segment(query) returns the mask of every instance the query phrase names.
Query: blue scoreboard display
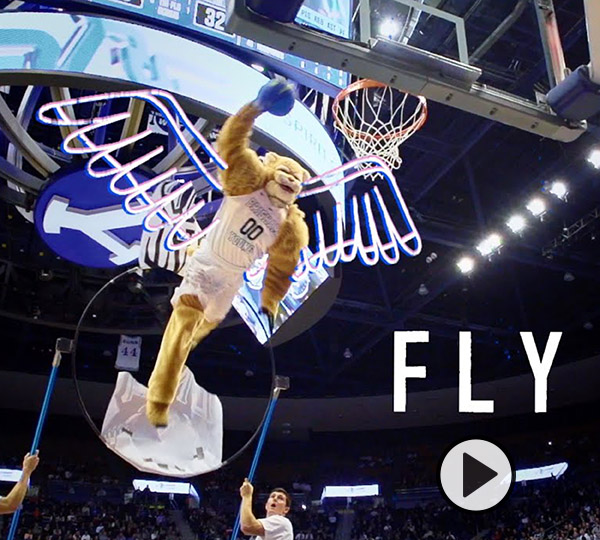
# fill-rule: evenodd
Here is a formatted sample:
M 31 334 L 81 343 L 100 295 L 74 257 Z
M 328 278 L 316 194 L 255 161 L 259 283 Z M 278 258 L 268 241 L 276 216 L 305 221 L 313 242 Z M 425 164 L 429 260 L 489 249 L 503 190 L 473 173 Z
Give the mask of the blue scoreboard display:
M 133 12 L 144 18 L 175 24 L 200 33 L 241 47 L 275 59 L 316 77 L 336 87 L 342 88 L 348 85 L 349 77 L 346 72 L 307 60 L 263 45 L 252 40 L 225 32 L 226 12 L 226 0 L 81 0 L 87 2 L 104 5 L 111 8 Z M 343 38 L 350 38 L 352 0 L 306 0 L 300 10 L 296 22 L 331 34 Z

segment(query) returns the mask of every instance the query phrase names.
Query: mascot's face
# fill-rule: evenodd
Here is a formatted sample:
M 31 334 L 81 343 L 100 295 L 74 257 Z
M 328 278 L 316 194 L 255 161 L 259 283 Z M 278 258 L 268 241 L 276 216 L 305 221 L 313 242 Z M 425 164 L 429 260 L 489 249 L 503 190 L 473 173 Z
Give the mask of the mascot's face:
M 276 206 L 285 207 L 293 203 L 300 192 L 302 188 L 302 183 L 310 178 L 309 173 L 294 160 L 290 158 L 280 156 L 272 152 L 264 155 L 263 163 L 269 172 L 268 180 L 265 189 L 271 200 Z

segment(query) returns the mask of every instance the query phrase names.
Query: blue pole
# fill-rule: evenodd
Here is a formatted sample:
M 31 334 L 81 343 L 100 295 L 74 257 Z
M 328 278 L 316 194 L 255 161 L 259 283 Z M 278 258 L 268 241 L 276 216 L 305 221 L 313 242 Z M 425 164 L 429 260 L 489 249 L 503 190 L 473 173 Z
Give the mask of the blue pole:
M 50 401 L 54 388 L 61 359 L 61 355 L 58 349 L 55 353 L 51 371 L 37 425 L 30 452 L 31 455 L 35 454 L 38 448 L 39 442 L 48 411 Z M 20 517 L 21 509 L 20 507 L 13 515 L 8 535 L 6 540 L 13 540 L 15 535 Z
M 274 398 L 272 401 L 266 416 L 254 456 L 248 476 L 248 480 L 252 483 L 258 463 L 258 462 L 266 436 L 267 432 L 269 428 L 274 410 L 279 394 L 280 389 L 276 388 L 274 392 Z M 239 509 L 232 533 L 231 540 L 236 540 L 240 530 L 241 508 Z

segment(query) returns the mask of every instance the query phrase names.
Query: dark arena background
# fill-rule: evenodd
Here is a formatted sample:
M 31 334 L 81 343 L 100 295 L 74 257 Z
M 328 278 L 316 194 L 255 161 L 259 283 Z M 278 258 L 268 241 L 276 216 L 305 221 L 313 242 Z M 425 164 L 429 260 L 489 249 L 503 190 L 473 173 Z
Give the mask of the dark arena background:
M 223 323 L 193 350 L 187 364 L 196 381 L 222 404 L 222 460 L 233 456 L 262 425 L 266 436 L 254 480 L 254 513 L 261 518 L 269 492 L 280 485 L 291 493 L 294 540 L 600 540 L 600 0 L 193 0 L 0 0 L 0 495 L 5 496 L 19 477 L 24 454 L 39 447 L 40 458 L 18 518 L 0 515 L 0 538 L 26 540 L 227 540 L 235 536 L 241 484 L 250 469 L 257 441 L 220 469 L 183 478 L 137 470 L 98 437 L 120 372 L 146 386 L 158 352 L 187 251 L 164 248 L 169 224 L 152 233 L 143 213 L 125 212 L 125 196 L 105 177 L 92 177 L 87 166 L 106 150 L 95 171 L 112 170 L 112 176 L 137 159 L 136 181 L 164 180 L 146 194 L 149 205 L 178 185 L 191 189 L 164 209 L 175 222 L 196 202 L 200 210 L 184 219 L 189 234 L 209 225 L 223 198 L 201 169 L 216 175 L 216 159 L 204 141 L 214 145 L 223 123 L 273 78 L 293 82 L 297 100 L 288 116 L 262 115 L 249 143 L 260 155 L 271 150 L 297 159 L 325 189 L 298 200 L 309 224 L 311 271 L 294 281 L 277 314 L 270 340 L 267 317 L 259 311 L 262 274 L 254 267 Z M 507 496 L 490 510 L 474 512 L 456 505 L 440 482 L 442 460 L 454 443 L 472 439 L 491 440 L 505 452 L 514 471 Z M 541 359 L 552 332 L 561 334 L 545 387 L 537 389 L 522 332 L 531 332 Z M 290 378 L 266 424 L 261 424 L 270 393 L 274 359 L 277 375 Z M 471 400 L 494 400 L 493 412 L 459 412 L 459 396 L 468 381 Z M 409 344 L 403 368 L 394 332 L 428 332 L 428 343 Z M 397 408 L 400 374 L 413 366 L 425 366 L 426 376 L 407 375 L 405 412 Z M 471 373 L 459 375 L 459 338 L 471 337 Z M 369 173 L 360 159 L 370 155 L 390 173 Z M 335 260 L 335 248 L 344 240 L 346 255 Z

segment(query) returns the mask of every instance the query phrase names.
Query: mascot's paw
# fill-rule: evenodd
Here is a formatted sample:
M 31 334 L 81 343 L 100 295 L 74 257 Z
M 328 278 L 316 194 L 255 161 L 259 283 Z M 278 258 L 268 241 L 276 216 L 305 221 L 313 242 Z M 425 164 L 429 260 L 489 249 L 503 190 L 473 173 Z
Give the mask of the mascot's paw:
M 275 314 L 268 309 L 264 308 L 263 306 L 260 311 L 262 314 L 266 315 L 269 325 L 269 330 L 271 334 L 273 333 L 275 321 Z
M 259 92 L 258 96 L 255 101 L 255 105 L 262 111 L 267 111 L 276 116 L 283 116 L 289 113 L 293 107 L 295 102 L 295 94 L 293 86 L 286 82 L 279 80 L 272 80 L 262 87 Z
M 146 414 L 147 418 L 152 425 L 156 427 L 165 427 L 168 425 L 168 421 L 169 405 L 152 401 L 146 401 Z

